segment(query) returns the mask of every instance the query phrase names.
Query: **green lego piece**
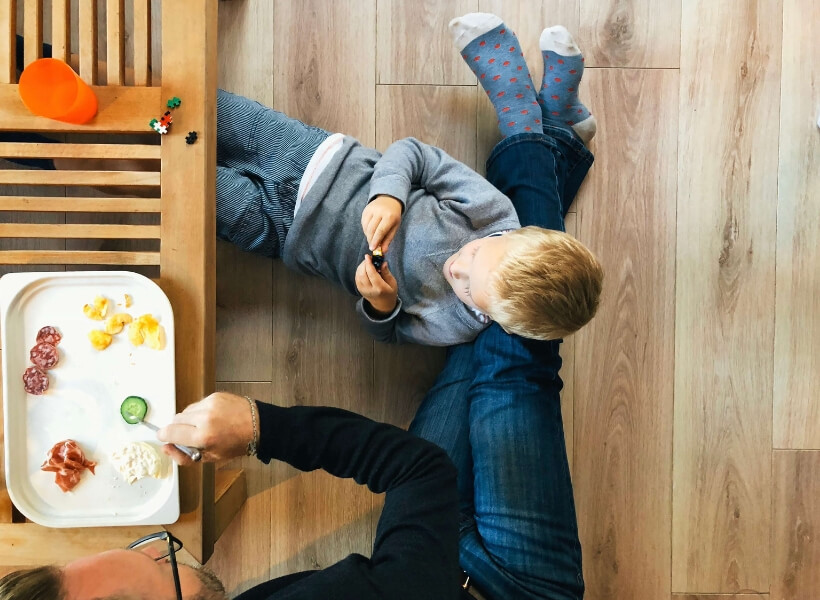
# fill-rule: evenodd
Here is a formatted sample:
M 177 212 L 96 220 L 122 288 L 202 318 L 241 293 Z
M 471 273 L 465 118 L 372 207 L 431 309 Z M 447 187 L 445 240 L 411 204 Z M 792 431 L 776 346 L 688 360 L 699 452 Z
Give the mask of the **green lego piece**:
M 179 97 L 174 97 L 170 99 L 169 99 L 167 103 L 167 107 L 170 109 L 174 109 L 179 107 L 181 105 L 181 101 Z

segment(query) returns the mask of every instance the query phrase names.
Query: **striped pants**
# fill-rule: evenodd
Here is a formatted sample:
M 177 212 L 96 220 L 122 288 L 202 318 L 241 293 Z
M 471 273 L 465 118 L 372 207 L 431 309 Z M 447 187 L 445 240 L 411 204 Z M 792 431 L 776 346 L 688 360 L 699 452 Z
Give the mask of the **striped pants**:
M 216 227 L 218 237 L 231 242 L 243 250 L 275 258 L 281 256 L 287 233 L 293 221 L 294 208 L 300 181 L 312 156 L 320 144 L 330 135 L 327 131 L 307 125 L 249 99 L 219 90 L 217 98 L 217 166 L 216 189 Z

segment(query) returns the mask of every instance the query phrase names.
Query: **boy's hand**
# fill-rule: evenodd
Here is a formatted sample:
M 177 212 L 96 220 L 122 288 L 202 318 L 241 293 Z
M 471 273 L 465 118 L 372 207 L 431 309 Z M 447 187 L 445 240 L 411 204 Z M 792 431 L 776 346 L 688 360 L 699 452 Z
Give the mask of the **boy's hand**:
M 368 254 L 358 267 L 356 273 L 355 280 L 358 291 L 371 306 L 377 317 L 384 317 L 390 314 L 396 307 L 398 295 L 398 284 L 390 271 L 386 261 L 382 264 L 381 273 L 376 270 L 372 262 L 372 257 Z
M 390 243 L 394 237 L 401 222 L 402 210 L 402 205 L 400 201 L 390 196 L 380 195 L 369 202 L 362 215 L 361 223 L 371 251 L 381 246 L 384 253 L 386 254 Z

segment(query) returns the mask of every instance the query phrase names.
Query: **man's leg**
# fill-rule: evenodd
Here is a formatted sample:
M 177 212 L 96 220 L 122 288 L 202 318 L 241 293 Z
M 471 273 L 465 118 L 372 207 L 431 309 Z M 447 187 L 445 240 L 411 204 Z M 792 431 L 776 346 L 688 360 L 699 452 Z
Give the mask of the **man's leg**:
M 559 341 L 539 342 L 507 334 L 495 324 L 479 335 L 473 346 L 473 381 L 469 391 L 469 429 L 474 477 L 474 516 L 472 523 L 462 524 L 461 565 L 480 590 L 491 599 L 582 598 L 584 590 L 579 539 L 560 409 Z M 545 103 L 552 110 L 554 102 L 564 108 L 544 113 L 543 132 L 524 132 L 504 138 L 492 152 L 487 164 L 487 179 L 512 200 L 522 224 L 564 230 L 563 219 L 593 159 L 578 135 L 594 135 L 594 126 L 575 132 L 567 115 L 580 79 L 577 66 L 551 52 L 545 59 L 552 59 L 567 72 L 553 76 L 553 85 L 570 76 L 578 78 L 567 85 L 556 85 Z M 465 17 L 453 22 L 475 21 Z
M 508 335 L 495 323 L 478 337 L 475 346 L 473 366 L 477 374 L 470 390 L 470 441 L 474 466 L 474 520 L 471 527 L 462 531 L 460 542 L 461 565 L 485 595 L 493 599 L 579 599 L 584 591 L 581 563 L 581 553 L 560 408 L 559 392 L 562 386 L 558 373 L 561 363 L 558 353 L 559 341 L 539 342 Z
M 471 523 L 473 512 L 473 467 L 469 436 L 469 404 L 468 391 L 474 374 L 472 357 L 473 342 L 448 348 L 446 362 L 434 385 L 426 395 L 410 426 L 409 431 L 436 444 L 445 450 L 457 468 L 461 518 L 463 523 Z

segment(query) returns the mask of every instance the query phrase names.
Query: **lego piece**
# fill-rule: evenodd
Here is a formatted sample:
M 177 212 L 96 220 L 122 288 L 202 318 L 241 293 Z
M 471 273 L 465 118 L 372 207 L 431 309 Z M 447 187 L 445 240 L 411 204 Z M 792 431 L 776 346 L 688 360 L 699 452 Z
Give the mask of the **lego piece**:
M 381 272 L 381 268 L 384 262 L 384 255 L 380 247 L 379 247 L 372 251 L 372 261 L 374 266 L 378 272 Z
M 191 145 L 195 143 L 196 143 L 197 139 L 198 136 L 196 131 L 192 131 L 190 132 L 189 132 L 185 139 L 186 143 L 186 144 Z
M 177 97 L 173 97 L 167 101 L 167 108 L 171 109 L 175 109 L 179 107 L 181 104 L 181 99 Z

